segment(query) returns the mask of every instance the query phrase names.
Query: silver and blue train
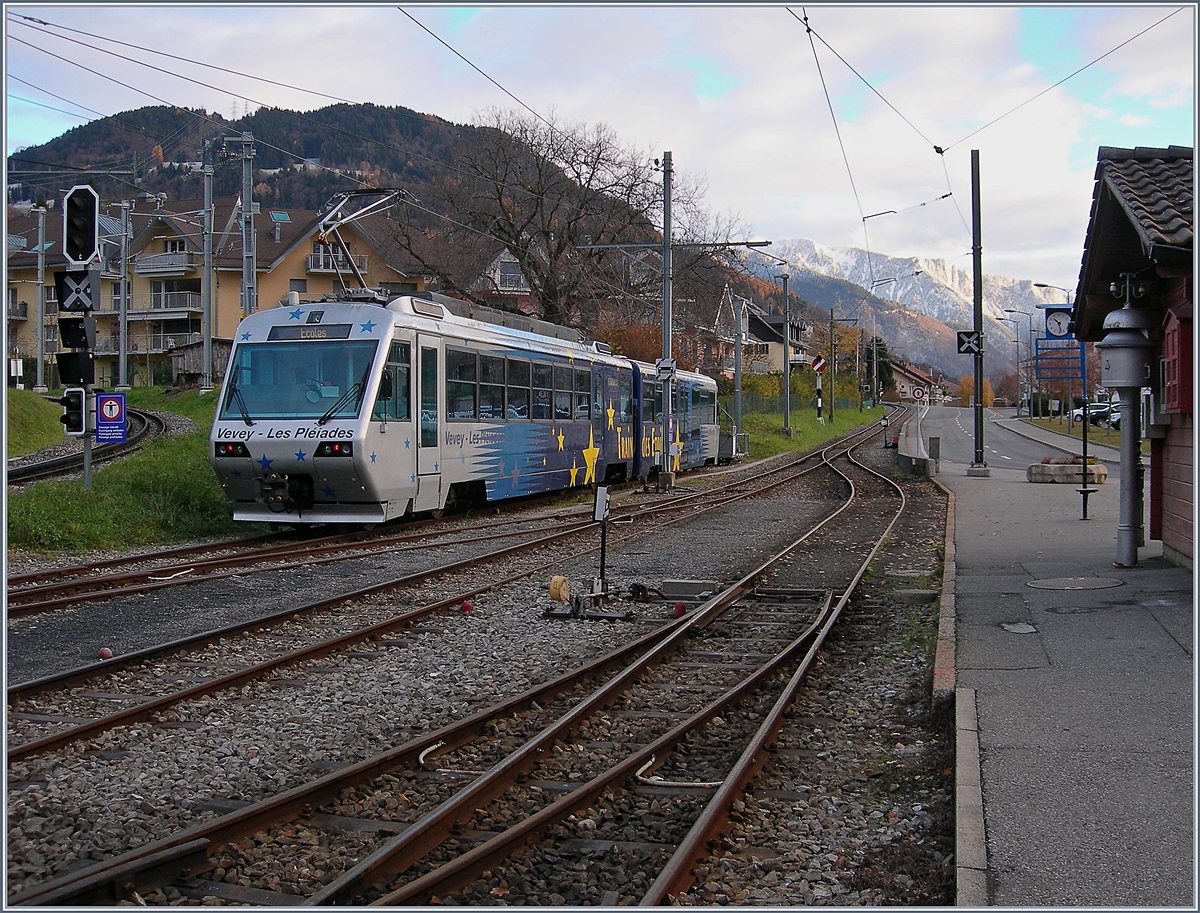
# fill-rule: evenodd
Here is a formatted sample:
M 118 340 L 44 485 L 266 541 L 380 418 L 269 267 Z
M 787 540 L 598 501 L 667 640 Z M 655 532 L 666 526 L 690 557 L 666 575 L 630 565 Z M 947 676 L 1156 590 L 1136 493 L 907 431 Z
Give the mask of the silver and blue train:
M 381 523 L 412 513 L 647 477 L 660 467 L 666 433 L 666 469 L 676 471 L 717 463 L 720 436 L 715 381 L 701 374 L 679 371 L 672 384 L 673 408 L 663 425 L 663 391 L 652 366 L 612 354 L 602 343 L 584 344 L 573 331 L 426 294 L 294 304 L 257 312 L 243 319 L 236 333 L 211 433 L 211 461 L 238 520 L 286 524 Z

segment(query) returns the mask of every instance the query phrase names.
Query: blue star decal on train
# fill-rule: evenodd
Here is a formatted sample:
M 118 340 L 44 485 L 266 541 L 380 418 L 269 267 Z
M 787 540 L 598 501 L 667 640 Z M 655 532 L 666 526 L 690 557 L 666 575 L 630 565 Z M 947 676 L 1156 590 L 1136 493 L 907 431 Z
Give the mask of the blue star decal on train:
M 249 331 L 242 333 L 241 338 L 244 342 L 248 340 L 252 337 Z
M 273 461 L 273 460 L 267 458 L 264 453 L 262 458 L 258 462 L 263 471 L 269 470 Z
M 332 499 L 336 496 L 336 490 L 327 484 L 322 490 L 322 494 L 324 497 Z
M 294 454 L 298 462 L 304 462 L 306 455 L 303 450 L 299 450 Z
M 235 478 L 241 478 L 242 475 L 240 470 L 234 469 L 231 474 Z
M 404 446 L 406 450 L 411 449 L 411 441 L 410 439 L 406 439 L 404 443 Z
M 376 325 L 373 321 L 369 320 L 367 322 L 360 325 L 362 331 L 367 333 L 371 333 Z
M 370 454 L 370 459 L 371 463 L 375 463 L 376 461 L 377 456 L 375 453 L 371 453 L 373 454 Z
M 416 479 L 416 475 L 411 473 L 410 478 L 410 483 L 414 483 L 415 485 Z
M 295 320 L 299 320 L 302 314 L 301 308 L 298 308 L 293 311 L 289 313 L 289 319 Z

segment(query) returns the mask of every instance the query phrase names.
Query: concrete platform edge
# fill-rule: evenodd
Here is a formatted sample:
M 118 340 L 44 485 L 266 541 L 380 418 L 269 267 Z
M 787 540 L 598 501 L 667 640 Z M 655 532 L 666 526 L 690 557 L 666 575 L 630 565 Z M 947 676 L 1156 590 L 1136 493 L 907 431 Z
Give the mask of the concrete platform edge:
M 955 828 L 956 906 L 979 907 L 988 906 L 986 830 L 983 808 L 976 700 L 974 689 L 956 687 L 956 616 L 955 511 L 955 494 L 934 478 L 933 483 L 947 495 L 947 505 L 943 577 L 940 601 L 938 640 L 934 662 L 932 702 L 935 708 L 953 708 L 955 723 Z

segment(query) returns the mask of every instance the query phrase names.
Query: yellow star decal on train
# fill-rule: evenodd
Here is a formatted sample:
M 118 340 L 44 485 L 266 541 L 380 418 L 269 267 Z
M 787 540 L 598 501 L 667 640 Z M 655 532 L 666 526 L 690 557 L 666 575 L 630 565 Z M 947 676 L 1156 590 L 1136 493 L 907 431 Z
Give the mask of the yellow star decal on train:
M 558 443 L 558 450 L 563 452 L 564 448 L 565 435 L 560 428 L 556 436 Z
M 583 484 L 586 485 L 590 482 L 596 481 L 596 465 L 600 449 L 595 446 L 594 441 L 594 432 L 589 428 L 589 447 L 582 450 L 582 453 L 587 467 Z
M 677 452 L 672 458 L 672 467 L 673 471 L 679 471 L 681 462 L 682 442 L 678 426 L 676 429 L 675 448 Z
M 576 464 L 575 460 L 573 459 L 571 468 L 569 471 L 570 478 L 569 485 L 572 487 L 576 486 L 579 468 Z
M 606 426 L 610 429 L 614 429 L 614 419 L 616 410 L 611 401 L 606 411 L 607 411 L 608 425 Z

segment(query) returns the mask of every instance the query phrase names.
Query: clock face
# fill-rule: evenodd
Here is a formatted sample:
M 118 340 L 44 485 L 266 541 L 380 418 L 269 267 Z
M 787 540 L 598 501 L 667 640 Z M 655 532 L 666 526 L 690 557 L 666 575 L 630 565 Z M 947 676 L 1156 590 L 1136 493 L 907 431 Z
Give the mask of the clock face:
M 1060 337 L 1067 335 L 1069 330 L 1070 320 L 1070 313 L 1065 311 L 1050 312 L 1046 318 L 1046 330 L 1051 336 Z

